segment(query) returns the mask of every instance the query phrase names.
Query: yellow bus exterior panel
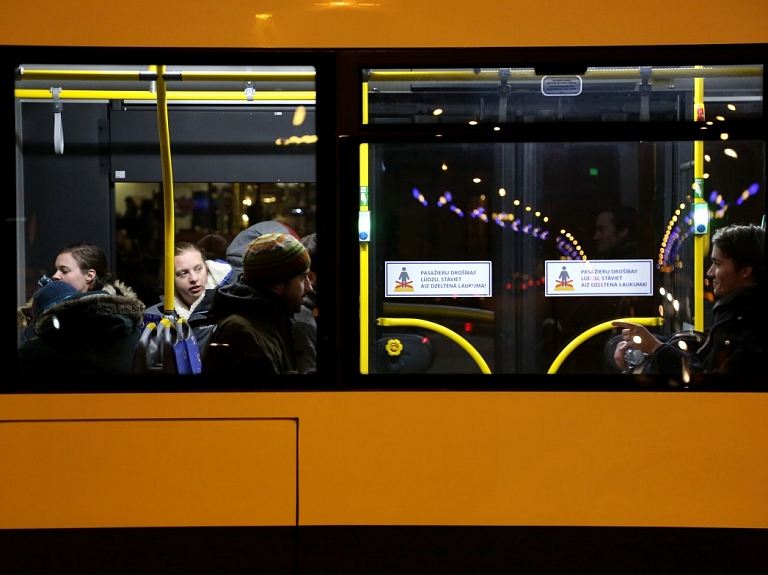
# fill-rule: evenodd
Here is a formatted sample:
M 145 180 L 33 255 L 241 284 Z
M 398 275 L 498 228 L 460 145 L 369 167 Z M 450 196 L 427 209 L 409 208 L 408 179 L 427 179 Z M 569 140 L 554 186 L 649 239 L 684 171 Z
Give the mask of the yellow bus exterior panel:
M 588 4 L 564 1 L 499 3 L 495 0 L 416 2 L 401 0 L 322 2 L 306 0 L 285 0 L 255 3 L 243 0 L 224 0 L 214 6 L 207 2 L 136 0 L 117 17 L 109 4 L 88 0 L 65 4 L 51 0 L 31 2 L 4 2 L 0 8 L 0 43 L 9 45 L 134 46 L 217 48 L 420 48 L 424 47 L 461 48 L 518 46 L 628 46 L 635 45 L 760 43 L 768 41 L 768 4 L 757 0 L 732 0 L 725 5 L 718 0 L 701 0 L 693 5 L 687 0 L 648 0 L 628 6 L 628 10 L 642 11 L 653 23 L 641 27 L 611 0 L 593 0 Z
M 89 420 L 68 420 L 3 422 L 0 426 L 0 528 L 127 527 L 171 527 L 197 525 L 223 526 L 296 525 L 296 421 L 245 419 L 155 420 L 139 419 Z
M 82 526 L 115 521 L 133 525 L 239 525 L 266 522 L 269 500 L 276 499 L 273 524 L 286 524 L 295 484 L 290 463 L 291 423 L 273 439 L 280 445 L 269 451 L 270 434 L 246 433 L 251 423 L 192 420 L 292 418 L 299 422 L 298 465 L 299 525 L 419 525 L 709 527 L 768 528 L 768 433 L 756 433 L 768 420 L 768 394 L 733 393 L 463 392 L 279 392 L 266 393 L 50 395 L 0 396 L 0 441 L 4 471 L 0 476 L 0 509 L 10 509 L 29 526 Z M 116 496 L 124 502 L 94 516 L 79 508 L 107 502 Z M 87 419 L 163 419 L 169 422 L 80 422 Z M 27 432 L 8 420 L 56 420 L 62 423 L 33 423 Z M 266 478 L 262 470 L 277 466 L 279 477 Z M 169 430 L 157 442 L 157 425 Z M 70 440 L 61 438 L 67 426 L 73 426 Z M 192 508 L 184 506 L 197 497 L 205 500 Z M 171 495 L 172 502 L 162 504 L 159 493 Z M 11 526 L 6 510 L 2 526 Z M 14 501 L 23 495 L 26 508 Z M 162 487 L 148 490 L 151 481 Z M 252 467 L 243 460 L 257 458 Z M 44 508 L 66 505 L 59 511 Z

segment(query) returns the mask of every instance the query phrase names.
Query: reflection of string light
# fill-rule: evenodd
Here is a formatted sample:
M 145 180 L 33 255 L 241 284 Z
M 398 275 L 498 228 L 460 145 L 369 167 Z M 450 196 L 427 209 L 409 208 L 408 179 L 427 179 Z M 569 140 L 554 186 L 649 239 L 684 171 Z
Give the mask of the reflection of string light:
M 549 238 L 550 232 L 540 226 L 531 223 L 522 225 L 515 215 L 506 212 L 487 214 L 484 206 L 478 206 L 469 212 L 471 218 L 487 223 L 491 221 L 502 228 L 518 232 L 525 233 L 543 241 Z M 438 198 L 436 203 L 437 207 L 448 206 L 449 210 L 461 217 L 465 216 L 463 210 L 452 204 L 453 198 L 451 192 L 446 190 Z M 572 239 L 576 249 L 570 248 L 567 252 L 568 256 L 575 259 L 587 259 L 577 253 L 581 248 L 573 237 Z M 428 202 L 418 188 L 412 188 L 412 195 L 414 199 L 426 207 Z M 524 211 L 547 223 L 550 219 L 537 210 L 533 211 L 531 207 L 526 207 Z M 513 204 L 520 205 L 519 200 L 514 200 Z M 480 199 L 485 201 L 485 195 L 481 194 Z M 559 250 L 564 253 L 563 249 Z
M 418 201 L 424 206 L 428 205 L 427 201 L 417 188 L 413 188 L 412 193 L 414 198 Z

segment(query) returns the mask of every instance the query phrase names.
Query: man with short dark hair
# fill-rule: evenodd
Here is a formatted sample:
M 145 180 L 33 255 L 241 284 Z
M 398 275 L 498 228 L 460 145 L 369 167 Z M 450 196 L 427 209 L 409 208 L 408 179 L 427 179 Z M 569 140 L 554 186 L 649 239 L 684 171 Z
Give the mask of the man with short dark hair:
M 713 325 L 706 331 L 706 339 L 699 349 L 687 350 L 660 341 L 643 326 L 627 322 L 613 322 L 614 326 L 622 328 L 623 341 L 618 344 L 614 358 L 620 369 L 627 369 L 625 354 L 628 349 L 636 349 L 648 355 L 648 372 L 669 374 L 694 373 L 752 374 L 764 370 L 764 356 L 766 340 L 764 280 L 765 276 L 765 230 L 755 225 L 731 225 L 716 231 L 712 238 L 711 266 L 707 272 L 713 287 L 713 293 L 717 300 L 713 308 Z
M 638 212 L 629 206 L 617 204 L 605 208 L 596 218 L 594 239 L 597 253 L 599 259 L 637 259 L 637 241 L 636 236 L 638 221 Z
M 210 339 L 203 352 L 203 374 L 250 374 L 257 383 L 260 376 L 279 374 L 296 373 L 296 363 L 291 331 L 292 316 L 298 312 L 312 288 L 309 279 L 310 257 L 306 249 L 297 239 L 287 234 L 270 233 L 260 236 L 249 243 L 242 256 L 242 273 L 235 283 L 217 288 L 209 314 L 216 323 Z

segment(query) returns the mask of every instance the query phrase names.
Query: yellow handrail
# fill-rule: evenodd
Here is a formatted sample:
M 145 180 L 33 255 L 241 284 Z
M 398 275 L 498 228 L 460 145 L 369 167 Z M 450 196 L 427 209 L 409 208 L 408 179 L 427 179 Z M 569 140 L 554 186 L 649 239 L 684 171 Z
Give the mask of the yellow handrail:
M 164 199 L 164 235 L 165 239 L 164 262 L 164 290 L 165 296 L 164 303 L 165 311 L 170 312 L 174 310 L 174 285 L 175 215 L 173 181 L 167 102 L 166 95 L 166 84 L 162 76 L 165 66 L 157 66 L 161 73 L 157 83 L 157 105 L 158 127 L 161 153 Z
M 476 362 L 484 374 L 492 374 L 486 362 L 473 346 L 462 337 L 454 332 L 438 324 L 423 320 L 408 318 L 377 318 L 377 325 L 384 326 L 404 326 L 421 327 L 435 331 L 447 337 L 462 347 Z
M 704 306 L 703 285 L 705 272 L 704 267 L 704 259 L 709 249 L 709 234 L 695 234 L 694 239 L 694 273 L 693 284 L 694 306 L 694 326 L 697 331 L 704 331 Z M 704 197 L 704 141 L 695 140 L 694 145 L 694 210 L 697 204 L 706 204 Z M 704 88 L 704 76 L 694 78 L 694 121 L 705 122 Z M 697 67 L 697 71 L 701 72 L 701 67 Z
M 371 70 L 367 79 L 369 83 L 393 81 L 421 82 L 432 81 L 499 81 L 499 69 L 481 70 L 477 72 L 473 70 L 425 70 Z M 762 66 L 756 65 L 702 68 L 686 67 L 655 67 L 652 71 L 652 80 L 661 81 L 706 77 L 745 77 L 762 75 Z M 618 80 L 623 79 L 634 80 L 640 77 L 639 68 L 615 68 L 589 69 L 579 76 L 586 80 Z M 540 80 L 541 76 L 536 74 L 532 67 L 510 68 L 510 80 Z
M 597 334 L 614 328 L 612 321 L 619 321 L 630 322 L 646 326 L 660 326 L 664 324 L 663 318 L 659 317 L 629 317 L 627 318 L 619 318 L 601 323 L 587 330 L 569 342 L 559 354 L 551 365 L 547 373 L 552 374 L 556 373 L 563 362 L 571 352 L 586 340 Z
M 256 101 L 312 101 L 316 100 L 316 91 L 257 91 L 249 97 L 242 91 L 167 91 L 167 97 L 168 101 L 191 100 L 243 101 L 251 100 Z M 156 94 L 148 90 L 76 90 L 63 88 L 58 95 L 59 99 L 98 100 L 156 100 Z M 50 90 L 17 88 L 14 92 L 15 98 L 24 99 L 52 99 L 52 94 Z
M 149 71 L 140 70 L 132 71 L 112 70 L 28 69 L 21 67 L 18 71 L 19 80 L 104 81 L 153 81 L 158 80 L 160 76 L 165 76 L 167 81 L 300 81 L 314 82 L 317 74 L 313 71 L 298 71 L 294 72 L 282 71 L 277 72 L 265 71 L 164 71 L 160 74 Z
M 360 374 L 369 374 L 369 354 L 368 350 L 369 342 L 368 334 L 369 310 L 369 241 L 359 241 L 360 285 L 359 299 L 360 335 Z M 359 148 L 359 184 L 362 190 L 368 190 L 369 181 L 368 174 L 368 144 L 362 143 Z M 367 83 L 363 82 L 362 91 L 363 115 L 362 120 L 363 124 L 368 124 L 368 90 Z M 369 211 L 370 202 L 361 203 L 359 211 Z

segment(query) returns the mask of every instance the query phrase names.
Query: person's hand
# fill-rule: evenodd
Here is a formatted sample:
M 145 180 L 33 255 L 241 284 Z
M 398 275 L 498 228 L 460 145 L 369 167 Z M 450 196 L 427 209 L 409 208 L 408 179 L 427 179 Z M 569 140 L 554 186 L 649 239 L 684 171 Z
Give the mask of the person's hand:
M 622 364 L 623 362 L 623 352 L 629 347 L 636 348 L 649 355 L 663 344 L 650 333 L 644 326 L 629 322 L 617 321 L 613 321 L 611 325 L 621 329 L 623 341 L 618 344 L 615 356 L 622 350 Z M 627 345 L 622 346 L 625 342 Z
M 627 349 L 631 347 L 630 343 L 627 341 L 620 341 L 615 349 L 614 356 L 614 360 L 616 364 L 622 372 L 627 371 L 628 367 L 625 360 L 625 353 Z

